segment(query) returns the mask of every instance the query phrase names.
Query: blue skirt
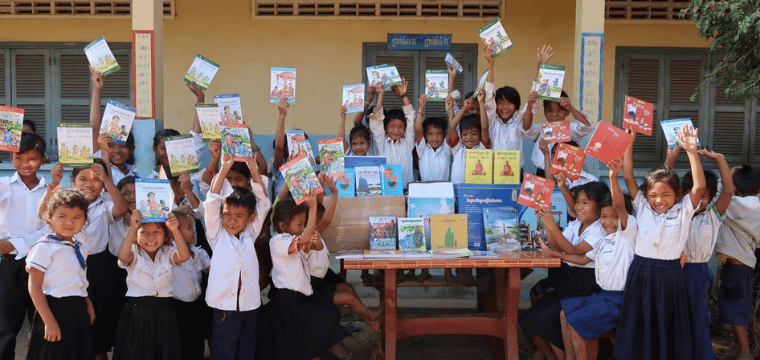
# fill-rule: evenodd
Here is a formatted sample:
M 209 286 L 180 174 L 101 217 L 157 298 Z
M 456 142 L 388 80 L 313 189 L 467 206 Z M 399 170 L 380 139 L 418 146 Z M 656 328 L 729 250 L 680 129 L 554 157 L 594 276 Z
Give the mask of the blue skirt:
M 620 360 L 643 359 L 652 359 L 692 360 L 691 332 L 686 330 L 691 328 L 688 299 L 683 272 L 679 260 L 666 260 L 646 258 L 636 255 L 629 269 L 620 319 L 617 330 L 617 342 L 613 357 Z
M 745 265 L 737 265 L 725 263 L 722 269 L 720 278 L 721 282 L 719 292 L 719 322 L 722 324 L 734 324 L 748 326 L 752 316 L 753 289 L 752 288 L 753 283 L 754 269 Z
M 561 302 L 562 309 L 565 313 L 565 317 L 568 322 L 579 335 L 584 339 L 589 340 L 598 338 L 618 326 L 618 322 L 624 296 L 622 291 L 608 291 L 604 290 L 598 293 L 583 297 L 577 297 L 562 299 Z
M 692 354 L 695 360 L 715 360 L 714 352 L 712 346 L 710 334 L 711 316 L 711 310 L 709 305 L 709 301 L 714 279 L 713 275 L 709 268 L 707 263 L 686 263 L 683 269 L 691 314 L 692 326 L 691 330 L 692 334 Z

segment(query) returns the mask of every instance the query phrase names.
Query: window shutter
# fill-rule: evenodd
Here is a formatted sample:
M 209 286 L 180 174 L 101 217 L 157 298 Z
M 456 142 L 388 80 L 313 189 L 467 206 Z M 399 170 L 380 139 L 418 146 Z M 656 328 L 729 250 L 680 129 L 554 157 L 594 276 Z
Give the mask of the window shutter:
M 89 65 L 85 55 L 80 52 L 76 54 L 60 54 L 60 91 L 61 97 L 60 122 L 71 123 L 89 123 L 90 81 Z
M 660 60 L 649 58 L 644 59 L 630 58 L 628 64 L 628 88 L 625 94 L 654 104 L 654 115 L 652 136 L 637 136 L 635 141 L 633 150 L 635 159 L 647 161 L 658 158 L 661 150 L 658 147 L 657 141 L 661 136 L 661 130 L 659 126 L 658 102 L 660 85 Z M 621 107 L 624 106 L 624 102 L 620 101 Z
M 753 143 L 753 152 L 749 154 L 749 161 L 756 163 L 760 162 L 760 126 L 758 126 L 760 118 L 760 103 L 756 103 L 753 109 L 754 121 L 749 124 L 753 125 L 749 128 L 753 129 L 754 136 Z
M 105 85 L 102 96 L 102 102 L 104 105 L 109 98 L 131 106 L 132 93 L 130 84 L 131 78 L 130 79 L 131 60 L 129 52 L 129 48 L 119 49 L 112 49 L 115 58 L 120 65 L 121 69 L 109 75 L 105 79 Z
M 745 112 L 745 108 L 752 104 L 744 100 L 735 100 L 728 99 L 725 93 L 726 86 L 715 88 L 715 99 L 714 106 L 710 106 L 710 111 L 713 112 L 710 135 L 711 143 L 709 147 L 711 150 L 722 153 L 726 158 L 729 163 L 741 163 L 746 162 L 750 158 L 749 154 L 750 150 L 749 133 L 744 130 L 749 128 L 744 124 L 749 122 L 750 111 Z
M 8 58 L 7 55 L 7 51 L 0 50 L 0 104 L 5 105 L 11 104 L 9 99 L 7 85 L 9 84 L 8 77 L 9 77 L 7 72 L 8 68 L 6 62 Z
M 691 118 L 695 128 L 699 128 L 703 125 L 701 121 L 707 119 L 702 119 L 700 111 L 700 104 L 689 101 L 691 96 L 695 92 L 702 78 L 702 60 L 698 58 L 690 59 L 668 57 L 669 61 L 669 74 L 668 91 L 666 95 L 667 101 L 667 119 L 680 118 Z M 688 168 L 689 164 L 686 156 L 679 156 L 675 166 L 678 168 Z M 701 133 L 699 135 L 702 145 L 705 145 L 709 138 L 709 134 Z M 661 142 L 666 148 L 667 142 L 663 136 L 659 136 Z M 699 100 L 710 98 L 702 96 Z
M 14 92 L 12 98 L 12 106 L 25 109 L 25 114 L 24 119 L 34 121 L 37 133 L 45 139 L 48 131 L 46 127 L 46 121 L 48 116 L 47 101 L 49 93 L 47 87 L 49 77 L 48 56 L 46 52 L 16 52 L 14 58 L 13 77 L 15 84 Z M 48 155 L 50 152 L 51 145 L 48 141 Z

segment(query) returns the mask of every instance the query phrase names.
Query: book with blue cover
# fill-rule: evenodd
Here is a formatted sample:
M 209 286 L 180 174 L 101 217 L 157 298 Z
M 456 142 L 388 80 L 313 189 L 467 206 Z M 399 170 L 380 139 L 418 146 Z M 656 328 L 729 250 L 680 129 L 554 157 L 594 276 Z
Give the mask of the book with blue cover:
M 102 118 L 100 133 L 107 133 L 113 142 L 124 145 L 132 128 L 132 125 L 136 115 L 136 109 L 130 106 L 122 104 L 113 100 L 108 99 Z
M 398 218 L 398 241 L 399 249 L 404 251 L 421 252 L 426 252 L 424 225 L 424 219 L 417 217 L 414 218 Z
M 401 165 L 395 164 L 386 164 L 379 167 L 381 175 L 382 187 L 382 196 L 403 195 L 404 186 L 403 182 Z
M 382 187 L 379 167 L 375 166 L 368 166 L 364 167 L 358 167 L 354 168 L 356 177 L 355 183 L 356 185 L 356 196 L 378 196 L 382 195 Z
M 483 208 L 483 218 L 486 246 L 488 251 L 499 252 L 512 252 L 521 250 L 519 223 L 519 209 L 516 205 L 506 207 L 493 207 Z
M 296 79 L 296 68 L 286 68 L 272 67 L 270 71 L 270 103 L 277 103 L 281 100 L 285 100 L 289 103 L 295 103 Z
M 214 103 L 218 104 L 218 108 L 220 112 L 222 122 L 233 123 L 243 123 L 241 100 L 239 94 L 235 93 L 236 94 L 224 94 L 214 95 Z
M 553 191 L 551 198 L 551 212 L 555 220 L 555 222 L 560 229 L 566 228 L 568 224 L 568 206 L 561 192 L 559 191 Z M 527 207 L 521 208 L 520 223 L 530 226 L 531 231 L 543 234 L 544 229 L 544 225 L 540 218 L 536 217 L 535 209 Z
M 386 158 L 383 156 L 344 156 L 344 169 L 359 167 L 360 166 L 378 166 L 386 164 Z
M 463 184 L 455 185 L 457 204 L 457 213 L 468 214 L 468 225 L 469 249 L 484 251 L 488 250 L 485 238 L 485 233 L 483 219 L 483 211 L 485 208 L 502 207 L 516 207 L 522 211 L 522 206 L 516 204 L 520 189 L 520 185 L 476 184 Z
M 168 179 L 147 179 L 137 178 L 135 181 L 135 196 L 136 206 L 143 216 L 142 223 L 153 222 L 166 222 L 170 212 L 170 208 L 173 203 L 173 191 Z

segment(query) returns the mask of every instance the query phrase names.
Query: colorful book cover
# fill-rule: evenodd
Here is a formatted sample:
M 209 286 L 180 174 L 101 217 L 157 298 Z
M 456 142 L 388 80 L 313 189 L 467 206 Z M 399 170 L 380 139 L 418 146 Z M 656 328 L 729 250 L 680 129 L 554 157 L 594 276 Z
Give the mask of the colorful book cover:
M 623 157 L 628 146 L 632 138 L 631 135 L 605 121 L 600 121 L 595 130 L 585 149 L 585 154 L 597 159 L 606 164 L 611 160 Z
M 481 76 L 479 79 L 478 83 L 473 94 L 473 99 L 476 99 L 478 95 L 480 90 L 484 88 L 489 72 L 489 70 L 486 70 Z
M 635 131 L 647 135 L 652 135 L 653 125 L 653 118 L 654 108 L 652 103 L 649 103 L 630 96 L 626 95 L 624 104 L 625 110 L 623 116 L 624 128 L 631 128 Z
M 338 189 L 338 196 L 343 197 L 355 197 L 355 169 L 353 168 L 347 169 L 343 173 L 336 176 L 336 185 Z
M 233 123 L 243 123 L 241 102 L 239 94 L 221 94 L 219 95 L 214 95 L 214 103 L 218 104 L 222 122 Z
M 219 128 L 219 124 L 222 120 L 221 114 L 219 110 L 219 105 L 215 103 L 213 104 L 196 104 L 196 112 L 200 122 L 203 134 L 203 139 L 207 140 L 216 139 L 221 139 L 221 133 Z
M 232 160 L 245 162 L 248 158 L 252 158 L 253 155 L 248 127 L 244 124 L 222 122 L 219 124 L 222 141 L 222 153 L 223 159 L 234 158 Z
M 551 207 L 551 196 L 556 182 L 528 173 L 524 173 L 524 178 L 517 203 L 523 205 L 536 209 L 549 208 Z
M 344 166 L 346 169 L 351 168 L 362 166 L 378 166 L 386 164 L 386 158 L 383 156 L 346 156 L 344 159 Z
M 397 222 L 396 217 L 380 216 L 373 216 L 369 218 L 370 226 L 370 250 L 396 250 Z
M 404 186 L 403 182 L 401 165 L 395 164 L 386 164 L 379 167 L 381 173 L 382 183 L 382 195 L 386 196 L 397 195 L 403 195 L 403 190 Z
M 171 177 L 178 176 L 185 171 L 192 173 L 199 171 L 199 162 L 196 157 L 197 155 L 194 140 L 190 134 L 167 137 L 165 140 L 166 151 L 169 158 Z
M 424 227 L 424 219 L 417 217 L 413 218 L 398 218 L 398 239 L 399 249 L 405 251 L 426 251 Z
M 355 181 L 356 187 L 356 196 L 378 196 L 382 195 L 382 189 L 380 171 L 379 167 L 375 166 L 354 167 L 356 179 Z
M 218 64 L 198 54 L 194 59 L 184 79 L 188 83 L 194 83 L 204 90 L 207 90 L 219 68 Z
M 680 133 L 684 125 L 688 125 L 689 127 L 694 128 L 693 121 L 689 118 L 679 118 L 677 119 L 673 119 L 660 121 L 661 126 L 664 132 L 665 137 L 667 141 L 669 148 L 674 148 L 679 141 Z M 698 138 L 697 144 L 698 146 L 702 145 Z
M 489 22 L 478 30 L 478 34 L 486 45 L 489 46 L 492 51 L 494 60 L 505 53 L 513 47 L 513 45 L 510 39 L 498 18 L 495 18 Z
M 562 88 L 565 74 L 565 66 L 561 65 L 543 64 L 540 66 L 537 84 L 538 100 L 545 100 L 558 101 L 561 95 Z
M 288 187 L 290 192 L 297 204 L 301 204 L 303 201 L 304 192 L 309 190 L 318 194 L 324 191 L 317 177 L 306 156 L 302 155 L 289 161 L 281 166 L 279 170 L 282 174 Z
M 558 228 L 565 229 L 568 224 L 568 206 L 561 191 L 554 191 L 551 196 L 552 200 L 551 205 L 551 213 Z M 527 226 L 536 234 L 536 233 L 541 237 L 545 237 L 545 226 L 542 220 L 535 215 L 536 210 L 532 208 L 525 208 L 525 209 L 520 216 L 520 225 Z
M 454 197 L 447 198 L 419 197 L 409 197 L 407 200 L 407 217 L 419 217 L 423 219 L 424 223 L 424 229 L 426 245 L 426 249 L 429 250 L 431 246 L 430 219 L 431 214 L 454 214 Z
M 168 180 L 164 179 L 147 179 L 137 178 L 135 181 L 135 199 L 138 209 L 142 212 L 142 223 L 153 222 L 166 222 L 173 200 L 173 191 Z
M 447 65 L 454 69 L 459 73 L 461 74 L 463 72 L 463 68 L 462 66 L 456 59 L 452 54 L 448 53 L 447 54 L 444 60 Z
M 465 158 L 465 183 L 489 184 L 493 183 L 493 176 L 492 172 L 493 168 L 493 151 L 489 149 L 466 149 Z
M 296 87 L 296 68 L 288 68 L 272 67 L 270 73 L 270 103 L 277 103 L 283 99 L 290 103 L 295 103 Z
M 494 150 L 493 173 L 493 184 L 520 184 L 520 150 Z
M 2 106 L 0 106 L 0 151 L 19 152 L 21 138 L 23 125 L 24 109 Z
M 368 67 L 366 69 L 368 79 L 368 83 L 372 85 L 378 82 L 382 83 L 386 91 L 390 91 L 393 85 L 400 85 L 402 81 L 396 66 L 391 64 L 382 64 L 379 65 Z
M 564 143 L 559 143 L 557 148 L 550 172 L 555 175 L 562 171 L 566 174 L 568 179 L 572 181 L 578 180 L 580 177 L 584 167 L 586 155 L 583 149 L 575 146 Z
M 542 139 L 553 143 L 560 142 L 564 142 L 571 141 L 571 127 L 569 121 L 565 120 L 565 121 L 541 123 L 541 127 L 542 135 Z
M 132 127 L 133 122 L 136 115 L 136 109 L 132 107 L 122 104 L 110 99 L 108 99 L 102 118 L 100 133 L 108 133 L 113 142 L 120 144 L 125 144 Z
M 448 70 L 426 70 L 425 75 L 426 86 L 425 87 L 425 91 L 428 101 L 445 101 L 448 94 Z
M 457 213 L 468 215 L 468 232 L 469 242 L 468 247 L 472 250 L 487 250 L 485 239 L 483 216 L 483 209 L 490 207 L 518 207 L 517 201 L 520 189 L 520 185 L 469 184 L 468 184 L 456 184 Z
M 317 168 L 314 154 L 308 139 L 306 139 L 304 131 L 302 130 L 288 129 L 290 130 L 286 130 L 286 137 L 289 154 L 287 159 L 292 159 L 301 155 L 306 155 L 312 167 Z
M 321 171 L 326 174 L 335 177 L 343 173 L 344 171 L 344 160 L 343 139 L 339 138 L 334 138 L 332 139 L 323 139 L 318 141 L 318 148 L 320 160 Z
M 92 125 L 88 123 L 57 123 L 58 158 L 58 162 L 70 167 L 83 166 L 90 166 L 93 162 L 93 153 L 92 149 L 93 145 Z
M 483 209 L 483 219 L 486 245 L 487 251 L 500 252 L 506 252 L 521 251 L 519 223 L 519 211 L 518 207 L 510 206 L 512 207 L 492 207 Z
M 342 106 L 346 108 L 346 113 L 355 113 L 364 111 L 365 91 L 365 84 L 355 84 L 351 85 L 344 85 L 342 89 Z
M 431 225 L 431 250 L 435 251 L 440 250 L 468 249 L 467 218 L 467 214 L 433 214 L 430 221 Z
M 120 69 L 120 67 L 106 41 L 102 35 L 84 48 L 85 54 L 90 64 L 94 70 L 100 73 L 104 76 L 108 75 Z

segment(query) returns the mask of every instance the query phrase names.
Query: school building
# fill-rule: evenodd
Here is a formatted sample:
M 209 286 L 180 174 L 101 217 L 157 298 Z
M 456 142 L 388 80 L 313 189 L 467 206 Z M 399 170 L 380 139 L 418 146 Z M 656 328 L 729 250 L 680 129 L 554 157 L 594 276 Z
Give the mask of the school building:
M 244 121 L 251 126 L 266 157 L 271 156 L 271 143 L 278 115 L 276 104 L 269 103 L 270 67 L 297 67 L 296 101 L 289 109 L 287 128 L 303 128 L 314 141 L 337 134 L 342 85 L 366 82 L 365 67 L 392 62 L 409 82 L 412 103 L 422 93 L 425 69 L 446 69 L 443 59 L 448 51 L 465 67 L 455 83 L 463 94 L 474 90 L 479 76 L 488 68 L 477 29 L 498 16 L 515 46 L 496 60 L 495 86 L 510 85 L 518 89 L 525 103 L 536 68 L 536 49 L 543 44 L 551 44 L 557 52 L 549 63 L 567 66 L 564 86 L 575 106 L 587 112 L 591 121 L 608 121 L 620 127 L 624 94 L 655 103 L 655 120 L 690 117 L 699 128 L 703 145 L 725 154 L 730 164 L 760 163 L 760 136 L 756 123 L 760 110 L 755 101 L 728 101 L 722 90 L 708 87 L 694 103 L 688 98 L 717 61 L 707 50 L 708 42 L 698 36 L 693 22 L 679 18 L 679 10 L 687 6 L 689 0 L 575 0 L 547 0 L 538 5 L 534 2 L 511 0 L 213 0 L 111 0 L 0 0 L 0 103 L 26 109 L 26 115 L 48 141 L 48 156 L 56 161 L 56 122 L 88 122 L 91 89 L 84 45 L 102 35 L 108 41 L 122 69 L 106 77 L 103 105 L 109 98 L 138 107 L 138 116 L 155 120 L 137 120 L 134 127 L 139 168 L 146 176 L 153 162 L 151 137 L 160 127 L 190 131 L 195 99 L 182 80 L 195 56 L 201 54 L 222 66 L 205 95 L 209 103 L 215 94 L 240 93 Z M 653 137 L 639 136 L 636 145 L 636 167 L 650 168 L 663 162 L 667 145 L 656 122 Z M 428 103 L 427 115 L 443 114 L 443 103 Z M 591 164 L 589 172 L 606 175 L 605 167 Z M 3 174 L 13 169 L 7 160 L 0 165 Z M 388 108 L 399 102 L 391 94 L 385 102 Z M 533 143 L 527 140 L 524 156 L 528 160 Z M 545 121 L 541 110 L 536 121 Z

